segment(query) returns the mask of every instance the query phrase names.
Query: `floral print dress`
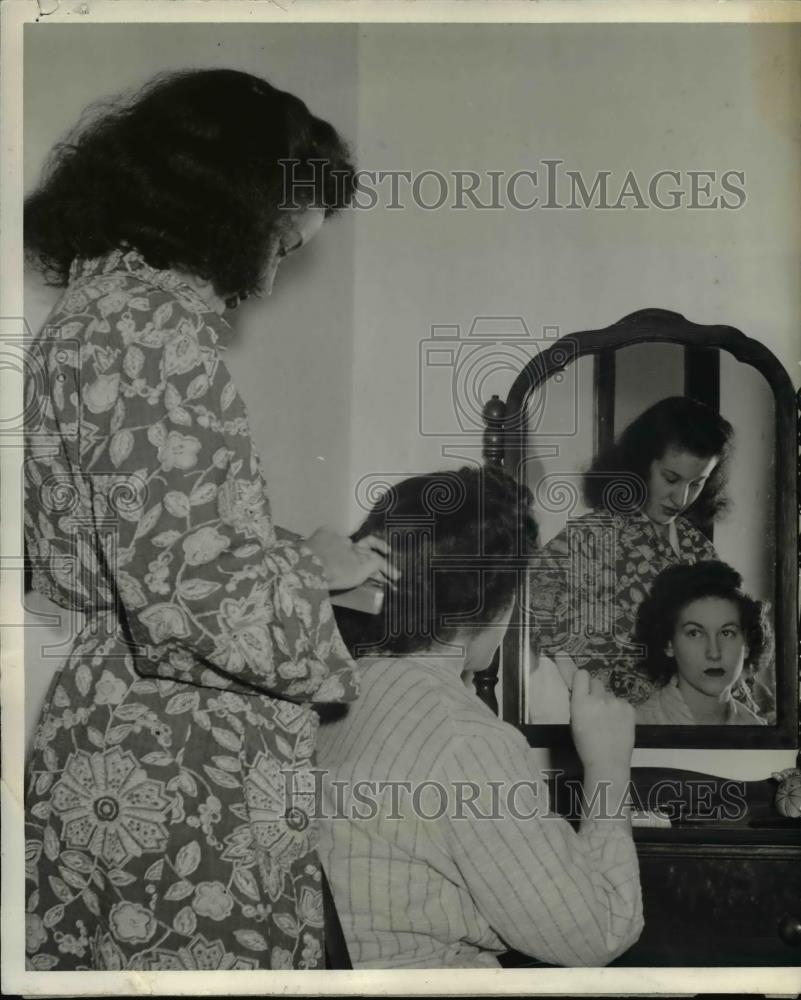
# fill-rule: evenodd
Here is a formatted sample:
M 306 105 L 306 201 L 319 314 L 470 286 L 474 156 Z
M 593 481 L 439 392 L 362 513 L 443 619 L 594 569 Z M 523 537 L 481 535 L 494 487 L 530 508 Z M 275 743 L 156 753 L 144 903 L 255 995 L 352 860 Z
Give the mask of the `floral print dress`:
M 323 907 L 312 805 L 317 717 L 310 703 L 346 701 L 356 697 L 355 669 L 336 628 L 319 562 L 298 540 L 277 537 L 243 404 L 218 354 L 218 341 L 230 328 L 176 272 L 153 270 L 136 252 L 120 250 L 98 259 L 74 262 L 68 287 L 36 342 L 41 365 L 27 374 L 29 402 L 39 402 L 41 417 L 27 426 L 25 533 L 35 589 L 65 609 L 82 612 L 84 624 L 47 696 L 28 765 L 26 806 L 27 950 L 31 970 L 322 968 Z
M 574 519 L 535 556 L 530 579 L 529 609 L 538 650 L 549 656 L 561 651 L 569 654 L 577 665 L 602 679 L 610 691 L 636 705 L 645 701 L 657 690 L 652 680 L 643 672 L 641 652 L 634 647 L 632 638 L 638 609 L 659 573 L 671 565 L 718 558 L 712 543 L 684 517 L 675 518 L 678 553 L 673 548 L 666 533 L 661 531 L 641 512 L 626 515 L 595 512 Z

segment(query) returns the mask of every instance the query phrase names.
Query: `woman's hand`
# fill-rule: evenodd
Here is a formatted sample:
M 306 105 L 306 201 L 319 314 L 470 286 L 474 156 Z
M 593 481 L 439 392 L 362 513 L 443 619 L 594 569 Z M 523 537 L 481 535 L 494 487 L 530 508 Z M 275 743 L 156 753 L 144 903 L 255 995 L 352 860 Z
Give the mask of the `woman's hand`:
M 398 570 L 391 566 L 387 558 L 389 551 L 387 542 L 375 536 L 368 536 L 355 543 L 349 539 L 325 528 L 321 528 L 314 532 L 304 543 L 322 563 L 330 590 L 346 590 L 362 584 L 369 578 L 391 584 L 397 579 Z
M 583 783 L 587 810 L 582 815 L 582 828 L 601 819 L 626 831 L 630 831 L 630 815 L 629 784 L 631 760 L 635 735 L 635 714 L 632 705 L 607 692 L 602 681 L 579 668 L 573 675 L 571 694 L 571 729 L 575 745 L 584 767 Z
M 602 771 L 629 770 L 635 735 L 635 715 L 633 707 L 627 702 L 609 693 L 600 679 L 593 677 L 585 670 L 577 670 L 572 677 L 571 702 L 571 729 L 576 749 L 585 768 Z

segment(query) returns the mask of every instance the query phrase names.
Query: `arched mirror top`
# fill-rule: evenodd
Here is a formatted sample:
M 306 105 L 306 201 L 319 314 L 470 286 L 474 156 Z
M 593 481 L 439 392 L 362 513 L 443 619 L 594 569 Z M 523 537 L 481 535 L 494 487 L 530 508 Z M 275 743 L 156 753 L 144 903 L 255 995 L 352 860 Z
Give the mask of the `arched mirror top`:
M 595 674 L 638 709 L 638 746 L 781 748 L 798 746 L 796 461 L 797 405 L 789 374 L 763 343 L 730 326 L 694 324 L 675 312 L 645 308 L 606 328 L 567 335 L 533 357 L 515 379 L 504 410 L 490 425 L 496 435 L 502 422 L 502 466 L 532 491 L 543 543 L 522 588 L 516 618 L 502 649 L 499 707 L 504 718 L 523 729 L 534 746 L 568 742 L 567 703 L 571 673 L 578 666 Z M 642 465 L 618 458 L 614 469 L 604 464 L 606 455 L 619 456 L 623 432 L 642 452 L 652 434 L 654 454 L 644 454 Z M 653 429 L 659 412 L 691 429 L 672 434 L 675 447 Z M 726 445 L 691 444 L 716 428 L 727 427 Z M 739 653 L 725 645 L 739 628 Z M 736 622 L 711 621 L 718 612 Z

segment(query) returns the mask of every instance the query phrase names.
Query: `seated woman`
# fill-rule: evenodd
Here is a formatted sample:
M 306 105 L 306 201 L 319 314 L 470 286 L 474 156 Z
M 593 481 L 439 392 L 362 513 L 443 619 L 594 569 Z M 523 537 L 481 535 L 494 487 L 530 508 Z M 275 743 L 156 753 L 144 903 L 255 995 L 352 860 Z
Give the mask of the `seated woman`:
M 632 422 L 609 451 L 598 456 L 583 481 L 585 500 L 593 512 L 573 520 L 535 556 L 531 577 L 530 613 L 536 645 L 530 677 L 529 718 L 535 722 L 543 707 L 537 696 L 538 671 L 544 655 L 547 677 L 568 679 L 577 666 L 602 679 L 610 691 L 636 705 L 648 699 L 655 686 L 631 644 L 638 606 L 660 572 L 668 566 L 718 558 L 713 545 L 692 521 L 713 521 L 725 508 L 726 461 L 733 434 L 732 426 L 710 407 L 686 397 L 669 397 L 650 407 Z
M 414 477 L 394 486 L 372 511 L 356 534 L 383 537 L 399 575 L 378 616 L 337 613 L 344 639 L 359 660 L 362 696 L 341 716 L 320 726 L 318 752 L 323 786 L 320 851 L 355 968 L 498 967 L 498 956 L 511 948 L 549 964 L 603 965 L 633 945 L 643 927 L 638 865 L 624 806 L 633 742 L 634 710 L 582 670 L 576 673 L 571 696 L 573 735 L 582 763 L 589 807 L 577 833 L 562 817 L 549 813 L 548 795 L 522 733 L 497 718 L 463 679 L 490 664 L 510 617 L 518 578 L 537 533 L 522 488 L 499 472 L 465 468 L 460 471 Z
M 765 720 L 732 697 L 732 690 L 745 672 L 755 671 L 769 650 L 771 635 L 762 603 L 743 593 L 741 575 L 720 561 L 706 561 L 668 568 L 657 577 L 650 595 L 640 605 L 634 639 L 647 648 L 646 669 L 659 689 L 636 712 L 637 723 L 645 724 L 765 725 Z

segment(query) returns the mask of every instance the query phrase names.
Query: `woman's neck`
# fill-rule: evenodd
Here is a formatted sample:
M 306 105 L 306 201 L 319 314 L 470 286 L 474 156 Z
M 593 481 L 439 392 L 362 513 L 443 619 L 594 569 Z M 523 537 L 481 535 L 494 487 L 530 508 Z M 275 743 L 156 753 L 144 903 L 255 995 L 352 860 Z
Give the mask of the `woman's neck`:
M 730 714 L 731 690 L 727 688 L 717 696 L 708 695 L 687 684 L 680 675 L 677 682 L 679 690 L 697 724 L 727 724 Z
M 212 310 L 220 315 L 222 315 L 226 308 L 225 301 L 216 292 L 211 282 L 203 280 L 194 275 L 181 271 L 175 271 L 182 281 L 193 289 L 209 306 Z
M 666 540 L 675 553 L 679 553 L 678 531 L 675 520 L 666 523 L 653 520 L 647 513 L 643 512 L 646 518 L 649 522 L 656 533 L 661 537 Z
M 436 643 L 432 647 L 408 653 L 381 653 L 371 654 L 371 658 L 403 660 L 410 659 L 422 660 L 441 671 L 456 677 L 462 677 L 466 672 L 470 672 L 467 666 L 465 653 L 458 646 Z

